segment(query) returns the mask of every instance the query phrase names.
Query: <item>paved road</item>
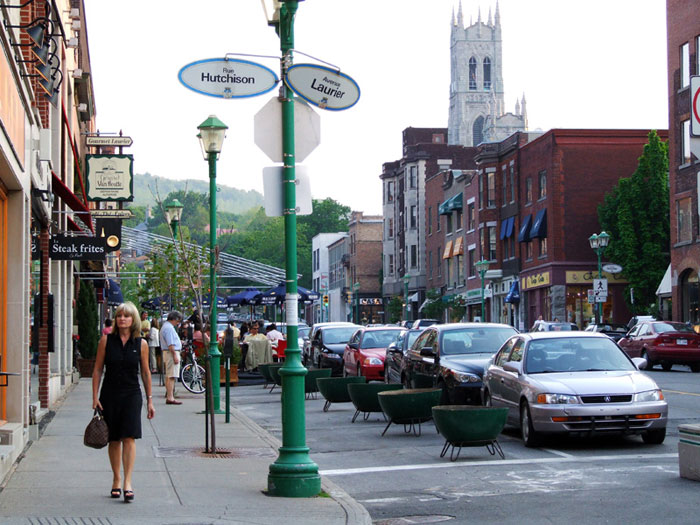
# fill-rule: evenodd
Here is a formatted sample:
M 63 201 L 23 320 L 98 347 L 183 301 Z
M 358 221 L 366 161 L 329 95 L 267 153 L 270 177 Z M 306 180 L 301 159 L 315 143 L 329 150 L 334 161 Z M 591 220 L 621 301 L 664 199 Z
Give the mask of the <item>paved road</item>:
M 424 424 L 421 437 L 403 434 L 403 427 L 392 426 L 384 437 L 379 437 L 385 425 L 382 415 L 374 415 L 367 421 L 350 422 L 354 409 L 351 404 L 334 404 L 328 413 L 322 412 L 323 400 L 307 400 L 307 442 L 322 474 L 339 485 L 367 508 L 376 524 L 389 524 L 449 522 L 456 523 L 602 523 L 660 522 L 697 524 L 700 501 L 700 483 L 681 479 L 678 474 L 677 445 L 679 423 L 700 422 L 700 374 L 691 374 L 686 367 L 677 366 L 670 372 L 650 372 L 663 389 L 670 406 L 670 420 L 666 442 L 661 445 L 645 445 L 639 437 L 574 438 L 550 440 L 543 448 L 525 449 L 516 429 L 506 429 L 499 440 L 506 456 L 505 460 L 490 456 L 485 447 L 463 449 L 459 461 L 453 463 L 439 456 L 443 442 L 431 423 Z M 279 394 L 277 389 L 271 394 L 259 386 L 234 389 L 234 403 L 259 424 L 281 438 Z

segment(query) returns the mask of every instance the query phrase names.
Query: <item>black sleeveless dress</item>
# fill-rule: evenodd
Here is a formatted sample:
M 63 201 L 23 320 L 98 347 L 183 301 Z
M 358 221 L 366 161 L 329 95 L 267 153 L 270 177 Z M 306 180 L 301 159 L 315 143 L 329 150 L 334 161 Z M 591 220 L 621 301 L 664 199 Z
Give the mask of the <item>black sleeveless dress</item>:
M 133 438 L 137 439 L 142 437 L 141 424 L 142 395 L 138 377 L 141 358 L 141 338 L 130 338 L 124 346 L 119 335 L 114 333 L 107 335 L 107 341 L 105 351 L 105 373 L 99 399 L 103 409 L 104 418 L 108 426 L 110 441 L 118 441 L 124 438 Z

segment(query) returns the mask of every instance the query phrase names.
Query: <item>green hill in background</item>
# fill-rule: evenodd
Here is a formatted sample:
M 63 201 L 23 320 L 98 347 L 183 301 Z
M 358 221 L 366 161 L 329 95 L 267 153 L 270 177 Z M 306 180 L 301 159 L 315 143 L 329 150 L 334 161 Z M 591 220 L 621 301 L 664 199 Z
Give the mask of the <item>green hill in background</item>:
M 134 174 L 134 197 L 133 206 L 156 206 L 156 191 L 163 200 L 169 193 L 182 190 L 191 191 L 209 195 L 209 182 L 204 180 L 187 179 L 183 180 L 170 179 L 145 173 L 145 174 Z M 252 208 L 263 205 L 263 195 L 255 190 L 241 190 L 223 185 L 217 184 L 219 190 L 217 196 L 217 209 L 221 211 L 240 214 Z

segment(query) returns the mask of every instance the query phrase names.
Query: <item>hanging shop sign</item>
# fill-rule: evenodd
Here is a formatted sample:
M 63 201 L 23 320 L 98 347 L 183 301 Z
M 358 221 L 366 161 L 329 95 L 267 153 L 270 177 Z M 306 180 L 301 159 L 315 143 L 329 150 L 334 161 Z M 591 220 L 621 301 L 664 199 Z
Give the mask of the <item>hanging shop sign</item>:
M 245 60 L 226 58 L 213 58 L 190 63 L 181 68 L 178 74 L 179 81 L 187 88 L 200 94 L 226 99 L 251 97 L 263 94 L 273 89 L 279 80 L 275 73 L 270 69 L 262 65 Z
M 382 299 L 380 298 L 359 298 L 359 304 L 362 306 L 381 306 L 382 304 Z
M 125 155 L 97 154 L 95 155 L 86 155 L 87 172 L 87 198 L 91 201 L 133 201 L 133 155 Z
M 50 259 L 55 260 L 76 260 L 80 261 L 101 260 L 105 260 L 106 250 L 105 240 L 98 237 L 73 236 L 69 236 L 62 234 L 57 234 L 51 236 L 49 251 Z
M 308 102 L 324 109 L 335 111 L 345 110 L 356 104 L 360 96 L 360 89 L 357 83 L 347 75 L 331 68 L 313 64 L 297 64 L 288 68 L 285 78 L 285 82 L 295 93 Z
M 130 147 L 133 143 L 133 138 L 126 136 L 86 136 L 86 145 L 91 146 L 104 146 L 125 147 Z
M 133 217 L 133 211 L 126 209 L 103 209 L 99 210 L 90 210 L 90 213 L 93 218 L 106 218 L 125 219 L 129 219 Z
M 121 234 L 122 220 L 113 218 L 96 218 L 95 223 L 95 235 L 103 240 L 101 241 L 106 245 L 105 252 L 112 252 L 121 248 Z
M 593 270 L 587 271 L 566 271 L 566 284 L 576 285 L 577 284 L 581 284 L 588 285 L 593 283 L 594 279 L 598 279 L 598 272 Z M 602 271 L 602 277 L 614 283 L 622 284 L 626 284 L 629 282 L 619 273 L 612 273 L 608 271 Z

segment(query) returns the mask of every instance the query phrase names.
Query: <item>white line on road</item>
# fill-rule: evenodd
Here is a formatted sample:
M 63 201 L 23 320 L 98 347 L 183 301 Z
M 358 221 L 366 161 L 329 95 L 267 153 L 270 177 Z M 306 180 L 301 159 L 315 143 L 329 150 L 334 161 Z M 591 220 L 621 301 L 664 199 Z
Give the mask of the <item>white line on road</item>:
M 573 458 L 574 456 L 570 454 L 560 451 L 552 449 L 546 448 L 541 448 L 540 450 L 556 455 L 566 458 Z
M 366 467 L 358 468 L 321 470 L 319 474 L 326 476 L 350 475 L 394 471 L 402 471 L 449 468 L 460 468 L 480 466 L 496 466 L 518 465 L 564 463 L 610 461 L 662 459 L 670 459 L 679 457 L 677 453 L 666 453 L 664 454 L 635 454 L 600 456 L 577 457 L 573 456 L 568 457 L 502 460 L 473 461 L 442 463 L 387 466 Z

